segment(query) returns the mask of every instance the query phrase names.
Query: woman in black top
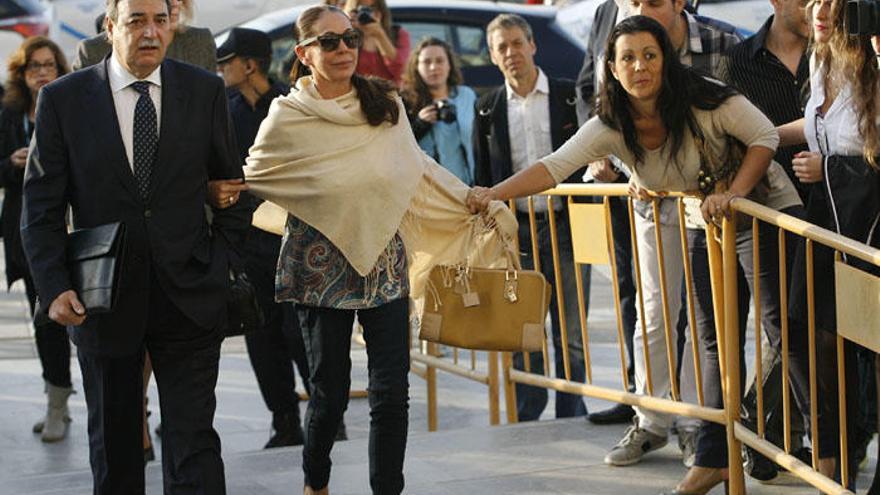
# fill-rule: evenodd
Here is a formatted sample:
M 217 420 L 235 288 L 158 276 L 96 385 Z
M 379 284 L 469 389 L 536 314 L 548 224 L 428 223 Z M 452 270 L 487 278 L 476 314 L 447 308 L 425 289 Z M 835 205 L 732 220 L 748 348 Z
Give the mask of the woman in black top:
M 38 36 L 27 39 L 11 56 L 8 62 L 8 80 L 0 114 L 0 185 L 4 190 L 0 229 L 4 241 L 6 274 L 8 286 L 23 278 L 32 315 L 36 299 L 36 294 L 22 247 L 19 227 L 21 213 L 23 176 L 35 119 L 36 96 L 41 88 L 69 71 L 64 55 L 55 43 L 45 37 Z M 36 341 L 48 398 L 48 409 L 45 417 L 34 425 L 33 431 L 40 434 L 44 443 L 62 440 L 66 435 L 68 422 L 67 399 L 72 391 L 70 371 L 70 348 L 65 328 L 54 323 L 36 325 Z

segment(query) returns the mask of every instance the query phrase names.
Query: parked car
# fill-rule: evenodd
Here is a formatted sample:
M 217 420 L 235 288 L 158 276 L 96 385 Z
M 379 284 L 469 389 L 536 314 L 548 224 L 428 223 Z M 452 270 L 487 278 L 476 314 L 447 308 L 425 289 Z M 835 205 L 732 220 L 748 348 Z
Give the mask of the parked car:
M 0 0 L 0 63 L 4 67 L 7 59 L 21 44 L 25 38 L 36 35 L 49 35 L 51 20 L 50 12 L 39 0 Z M 5 69 L 0 71 L 0 81 L 4 81 L 8 78 Z
M 485 26 L 497 15 L 503 13 L 515 13 L 524 17 L 532 27 L 538 48 L 536 62 L 548 75 L 576 79 L 584 54 L 584 43 L 573 34 L 568 28 L 557 19 L 558 9 L 544 6 L 526 6 L 513 4 L 471 0 L 448 2 L 433 0 L 390 0 L 389 4 L 394 22 L 401 25 L 409 32 L 414 46 L 422 37 L 433 36 L 449 42 L 460 57 L 465 82 L 479 91 L 503 83 L 503 76 L 490 60 L 486 39 Z M 269 13 L 242 24 L 242 26 L 267 32 L 273 41 L 273 74 L 283 76 L 285 61 L 291 60 L 294 43 L 292 27 L 305 6 L 298 6 Z M 218 46 L 226 39 L 227 32 L 218 35 L 215 39 Z

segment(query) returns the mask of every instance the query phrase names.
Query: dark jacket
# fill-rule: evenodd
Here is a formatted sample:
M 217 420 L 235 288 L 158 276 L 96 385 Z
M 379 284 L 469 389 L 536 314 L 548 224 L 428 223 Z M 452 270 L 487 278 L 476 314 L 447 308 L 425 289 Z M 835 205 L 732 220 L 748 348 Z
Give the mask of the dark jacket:
M 507 116 L 506 85 L 501 85 L 480 97 L 476 105 L 477 112 L 474 129 L 474 153 L 476 165 L 475 178 L 476 185 L 488 187 L 499 183 L 513 175 Z M 576 102 L 574 84 L 572 80 L 549 78 L 549 109 L 552 147 L 554 151 L 576 133 L 578 126 L 575 106 Z M 573 173 L 565 182 L 580 182 L 583 170 Z
M 250 220 L 250 209 L 240 203 L 225 210 L 214 210 L 213 223 L 209 224 L 205 207 L 208 180 L 243 177 L 228 117 L 226 93 L 221 80 L 213 74 L 190 65 L 167 59 L 162 63 L 162 110 L 157 158 L 152 170 L 150 198 L 145 201 L 140 197 L 119 130 L 105 62 L 79 71 L 44 86 L 38 99 L 35 139 L 25 174 L 22 237 L 38 293 L 46 305 L 72 286 L 66 263 L 66 238 L 65 211 L 71 207 L 73 228 L 85 228 L 120 221 L 125 225 L 127 238 L 118 299 L 113 313 L 90 315 L 82 326 L 69 329 L 75 344 L 97 354 L 113 356 L 135 353 L 142 345 L 148 319 L 150 287 L 155 279 L 180 311 L 202 329 L 220 329 L 225 321 L 228 279 L 229 249 L 240 244 Z
M 618 8 L 614 0 L 606 0 L 596 8 L 585 52 L 585 58 L 576 83 L 577 97 L 577 113 L 579 125 L 583 125 L 594 113 L 594 100 L 598 90 L 597 67 L 596 63 L 604 59 L 604 54 L 609 36 L 617 18 Z M 600 66 L 598 70 L 605 70 Z
M 9 287 L 16 281 L 27 276 L 28 268 L 22 247 L 20 231 L 20 222 L 22 203 L 22 186 L 24 174 L 24 169 L 16 167 L 11 163 L 10 157 L 15 151 L 28 145 L 28 140 L 24 125 L 24 114 L 7 108 L 0 111 L 0 157 L 5 157 L 0 160 L 0 185 L 4 190 L 4 196 L 2 208 L 0 215 L 0 234 L 3 238 L 4 246 L 6 279 Z

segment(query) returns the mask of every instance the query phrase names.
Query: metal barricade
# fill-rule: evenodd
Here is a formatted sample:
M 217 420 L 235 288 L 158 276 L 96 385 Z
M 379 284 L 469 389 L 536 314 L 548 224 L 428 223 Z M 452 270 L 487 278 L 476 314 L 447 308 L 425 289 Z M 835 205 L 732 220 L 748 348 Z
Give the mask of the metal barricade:
M 731 481 L 734 482 L 734 464 L 741 467 L 740 442 L 756 450 L 804 481 L 829 494 L 850 494 L 847 481 L 857 473 L 850 473 L 847 437 L 847 398 L 844 349 L 847 341 L 854 342 L 876 352 L 880 351 L 880 278 L 845 263 L 843 257 L 853 257 L 880 268 L 880 251 L 809 223 L 742 198 L 732 200 L 733 217 L 724 221 L 725 327 L 734 330 L 726 334 L 728 363 L 740 360 L 736 265 L 736 215 L 747 215 L 752 218 L 755 263 L 760 264 L 760 243 L 759 224 L 764 223 L 774 227 L 778 231 L 780 281 L 787 281 L 786 235 L 796 235 L 803 243 L 806 278 L 807 318 L 809 373 L 810 430 L 812 453 L 811 466 L 799 460 L 791 450 L 791 405 L 789 399 L 789 357 L 790 331 L 788 283 L 779 283 L 782 333 L 782 402 L 784 418 L 784 446 L 780 448 L 765 439 L 763 384 L 757 379 L 757 431 L 752 431 L 743 424 L 739 413 L 742 394 L 737 367 L 730 367 L 726 377 L 728 410 L 735 413 L 728 416 L 728 434 L 730 453 Z M 838 461 L 841 484 L 819 472 L 819 436 L 818 410 L 819 404 L 817 372 L 818 364 L 814 260 L 816 244 L 835 250 L 835 280 L 822 282 L 835 284 L 837 320 L 834 357 L 836 358 L 839 450 Z M 756 350 L 756 375 L 761 376 L 761 346 L 759 341 Z M 760 338 L 760 313 L 758 305 L 755 312 L 756 337 Z M 755 302 L 759 304 L 762 287 L 756 282 L 754 292 Z M 736 473 L 736 483 L 742 487 L 742 470 Z
M 643 274 L 639 262 L 640 256 L 634 222 L 633 201 L 627 197 L 627 186 L 612 184 L 564 184 L 543 193 L 552 197 L 565 197 L 568 203 L 575 267 L 561 266 L 556 231 L 556 221 L 552 206 L 548 208 L 555 279 L 555 292 L 558 302 L 561 347 L 564 363 L 564 376 L 551 376 L 546 341 L 544 352 L 545 370 L 530 370 L 527 358 L 523 370 L 510 368 L 510 359 L 505 360 L 505 390 L 512 390 L 514 384 L 524 384 L 632 405 L 662 413 L 691 417 L 726 425 L 728 417 L 723 409 L 704 406 L 701 382 L 701 367 L 695 330 L 694 293 L 689 262 L 684 210 L 681 200 L 686 194 L 670 194 L 665 196 L 677 203 L 675 213 L 678 217 L 679 242 L 682 256 L 681 260 L 667 260 L 661 233 L 659 199 L 652 204 L 662 312 L 662 325 L 666 364 L 658 369 L 652 369 L 645 318 L 641 318 L 635 332 L 641 332 L 644 348 L 645 394 L 629 392 L 630 383 L 627 377 L 624 336 L 619 293 L 617 289 L 617 263 L 614 252 L 614 238 L 611 227 L 610 198 L 626 198 L 630 224 L 638 299 L 639 313 L 644 316 L 646 297 L 656 297 L 640 289 Z M 611 272 L 615 311 L 617 318 L 616 329 L 621 378 L 621 388 L 600 386 L 593 383 L 590 343 L 583 292 L 583 285 L 578 267 L 582 264 L 607 265 Z M 682 263 L 689 311 L 687 317 L 692 345 L 684 353 L 692 353 L 695 382 L 694 402 L 681 401 L 681 390 L 677 378 L 676 317 L 669 309 L 671 298 L 680 298 L 679 292 L 671 293 L 667 290 L 666 263 Z M 582 382 L 571 381 L 568 330 L 563 309 L 565 304 L 578 304 L 586 379 Z M 574 269 L 577 285 L 577 301 L 565 301 L 561 278 L 562 271 Z M 710 241 L 710 256 L 713 286 L 721 283 L 721 246 Z M 531 201 L 529 207 L 533 259 L 539 260 L 534 207 Z M 670 385 L 669 396 L 654 393 L 654 382 L 659 373 L 668 374 Z M 576 203 L 573 197 L 601 197 L 600 204 Z M 715 315 L 723 315 L 718 306 Z M 508 411 L 508 418 L 516 416 Z

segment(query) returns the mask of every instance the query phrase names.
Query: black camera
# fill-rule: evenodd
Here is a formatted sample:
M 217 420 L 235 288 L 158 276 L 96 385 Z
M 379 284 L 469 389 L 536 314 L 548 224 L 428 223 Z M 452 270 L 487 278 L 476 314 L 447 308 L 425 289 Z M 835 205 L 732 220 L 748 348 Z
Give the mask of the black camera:
M 850 35 L 875 35 L 880 34 L 880 0 L 849 0 L 846 7 L 847 30 Z
M 437 110 L 437 116 L 438 120 L 448 123 L 452 123 L 456 121 L 457 117 L 456 109 L 455 105 L 447 100 L 440 100 L 436 101 L 434 105 Z
M 356 18 L 358 23 L 363 25 L 372 23 L 376 22 L 373 16 L 373 11 L 371 7 L 365 6 L 360 6 L 356 11 Z

